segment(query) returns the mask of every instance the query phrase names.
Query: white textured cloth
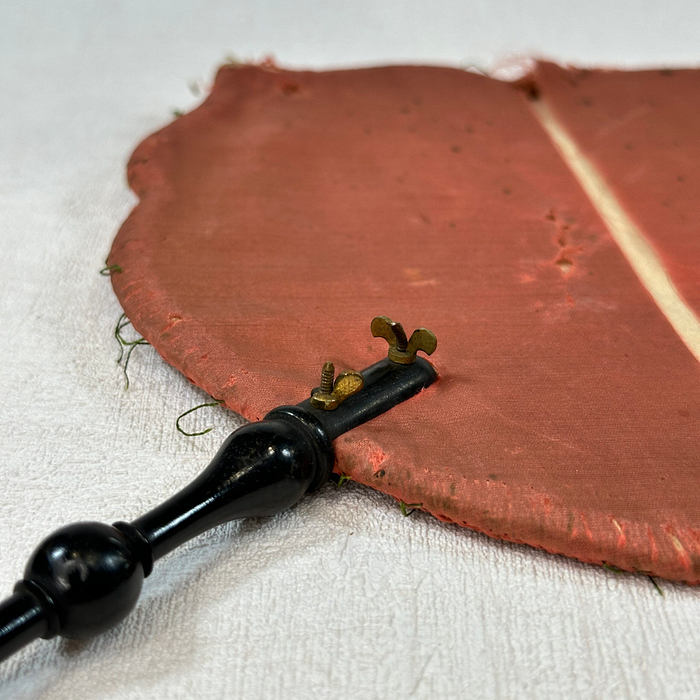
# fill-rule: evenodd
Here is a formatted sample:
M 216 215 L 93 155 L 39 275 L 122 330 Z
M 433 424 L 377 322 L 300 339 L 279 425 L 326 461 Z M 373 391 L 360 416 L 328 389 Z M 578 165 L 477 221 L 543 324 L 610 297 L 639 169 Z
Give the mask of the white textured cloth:
M 216 426 L 208 435 L 189 439 L 175 431 L 174 418 L 206 397 L 146 347 L 137 348 L 131 362 L 132 387 L 125 393 L 112 332 L 120 311 L 107 279 L 97 274 L 116 230 L 135 201 L 124 182 L 124 164 L 134 145 L 169 119 L 171 109 L 187 109 L 196 103 L 187 83 L 205 83 L 226 53 L 257 58 L 271 51 L 286 65 L 316 67 L 404 61 L 492 66 L 509 54 L 541 53 L 559 60 L 622 65 L 698 62 L 698 4 L 687 2 L 433 2 L 258 2 L 46 2 L 5 2 L 0 9 L 0 469 L 0 594 L 8 596 L 33 547 L 55 528 L 73 521 L 132 519 L 163 500 L 197 474 L 239 419 L 219 408 L 190 415 L 189 427 Z M 700 591 L 660 581 L 663 598 L 645 576 L 623 576 L 523 547 L 501 543 L 419 513 L 405 519 L 394 500 L 350 482 L 339 489 L 330 484 L 282 516 L 226 525 L 188 544 L 157 565 L 133 614 L 114 631 L 86 643 L 36 642 L 0 667 L 0 698 L 238 699 L 353 698 L 699 698 Z

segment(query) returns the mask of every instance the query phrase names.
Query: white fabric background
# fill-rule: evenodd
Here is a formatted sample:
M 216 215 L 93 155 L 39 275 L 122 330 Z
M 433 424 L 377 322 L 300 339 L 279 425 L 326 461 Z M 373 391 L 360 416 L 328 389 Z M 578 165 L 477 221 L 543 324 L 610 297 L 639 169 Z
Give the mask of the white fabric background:
M 187 83 L 207 80 L 228 53 L 256 59 L 271 51 L 284 65 L 322 67 L 405 61 L 493 67 L 507 57 L 537 54 L 565 60 L 607 65 L 698 64 L 700 6 L 695 2 L 538 1 L 336 2 L 117 1 L 55 2 L 3 2 L 0 17 L 0 594 L 9 594 L 32 548 L 53 529 L 77 519 L 131 519 L 164 499 L 199 472 L 238 419 L 220 408 L 191 416 L 194 426 L 216 425 L 206 437 L 187 438 L 174 431 L 175 416 L 206 398 L 146 347 L 135 350 L 131 389 L 125 393 L 111 333 L 120 311 L 107 279 L 97 275 L 117 229 L 136 200 L 125 186 L 124 163 L 134 146 L 178 110 L 196 105 Z M 87 643 L 37 642 L 0 667 L 0 698 L 237 698 L 700 698 L 700 591 L 663 582 L 664 599 L 643 576 L 621 576 L 527 548 L 500 543 L 418 513 L 406 520 L 393 500 L 351 483 L 340 489 L 330 485 L 278 518 L 227 525 L 191 543 L 157 566 L 133 615 L 113 632 Z

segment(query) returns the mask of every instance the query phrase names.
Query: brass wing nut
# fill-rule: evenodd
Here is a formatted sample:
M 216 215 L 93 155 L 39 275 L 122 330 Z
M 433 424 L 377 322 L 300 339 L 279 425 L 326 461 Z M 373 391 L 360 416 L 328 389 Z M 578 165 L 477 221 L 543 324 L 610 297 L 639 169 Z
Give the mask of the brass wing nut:
M 311 407 L 322 410 L 334 410 L 347 398 L 359 392 L 364 387 L 364 380 L 362 374 L 353 370 L 342 371 L 335 379 L 335 368 L 332 362 L 326 362 L 322 368 L 321 385 L 312 391 L 310 402 Z
M 428 355 L 432 354 L 437 346 L 437 338 L 432 332 L 425 328 L 420 328 L 414 331 L 409 340 L 401 324 L 393 321 L 385 316 L 378 316 L 372 320 L 371 329 L 373 337 L 382 337 L 388 342 L 389 346 L 388 356 L 391 361 L 400 364 L 411 364 L 415 362 L 417 352 L 422 351 Z

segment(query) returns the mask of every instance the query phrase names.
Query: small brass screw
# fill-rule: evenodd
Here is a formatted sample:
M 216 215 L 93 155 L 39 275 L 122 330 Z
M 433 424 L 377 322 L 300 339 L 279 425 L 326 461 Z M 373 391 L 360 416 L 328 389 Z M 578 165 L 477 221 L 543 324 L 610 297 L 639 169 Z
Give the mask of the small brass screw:
M 437 346 L 437 338 L 429 329 L 421 328 L 414 331 L 408 340 L 405 332 L 401 324 L 393 321 L 385 316 L 378 316 L 372 320 L 371 329 L 373 337 L 382 337 L 388 342 L 389 346 L 388 356 L 391 361 L 400 364 L 411 364 L 415 362 L 417 352 L 421 351 L 431 356 Z
M 331 394 L 333 390 L 335 375 L 335 368 L 333 362 L 325 362 L 322 369 L 321 380 L 319 389 L 321 393 Z
M 359 392 L 364 387 L 364 380 L 361 374 L 353 370 L 342 371 L 335 379 L 335 368 L 333 362 L 325 362 L 322 369 L 320 386 L 312 391 L 310 402 L 311 407 L 322 410 L 334 410 L 347 398 Z

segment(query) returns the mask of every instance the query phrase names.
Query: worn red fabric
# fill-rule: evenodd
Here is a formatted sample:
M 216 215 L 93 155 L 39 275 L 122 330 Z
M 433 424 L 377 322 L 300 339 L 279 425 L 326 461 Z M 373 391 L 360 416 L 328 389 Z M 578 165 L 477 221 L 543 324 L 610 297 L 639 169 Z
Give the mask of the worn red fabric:
M 700 307 L 700 70 L 681 70 L 611 71 L 564 68 L 551 63 L 539 63 L 533 76 L 542 95 L 559 120 L 602 174 L 618 199 L 656 250 L 678 291 L 698 314 Z
M 458 70 L 414 66 L 326 72 L 288 72 L 249 66 L 221 68 L 207 102 L 142 142 L 128 165 L 129 182 L 141 200 L 117 236 L 108 262 L 124 269 L 111 277 L 117 294 L 131 322 L 167 360 L 198 385 L 250 419 L 257 419 L 274 406 L 307 398 L 324 360 L 360 370 L 386 353 L 385 341 L 370 337 L 369 322 L 377 314 L 434 330 L 440 343 L 433 358 L 441 379 L 424 393 L 338 440 L 338 470 L 445 520 L 577 558 L 696 583 L 700 580 L 700 367 L 643 288 L 528 107 L 526 99 L 510 85 Z

